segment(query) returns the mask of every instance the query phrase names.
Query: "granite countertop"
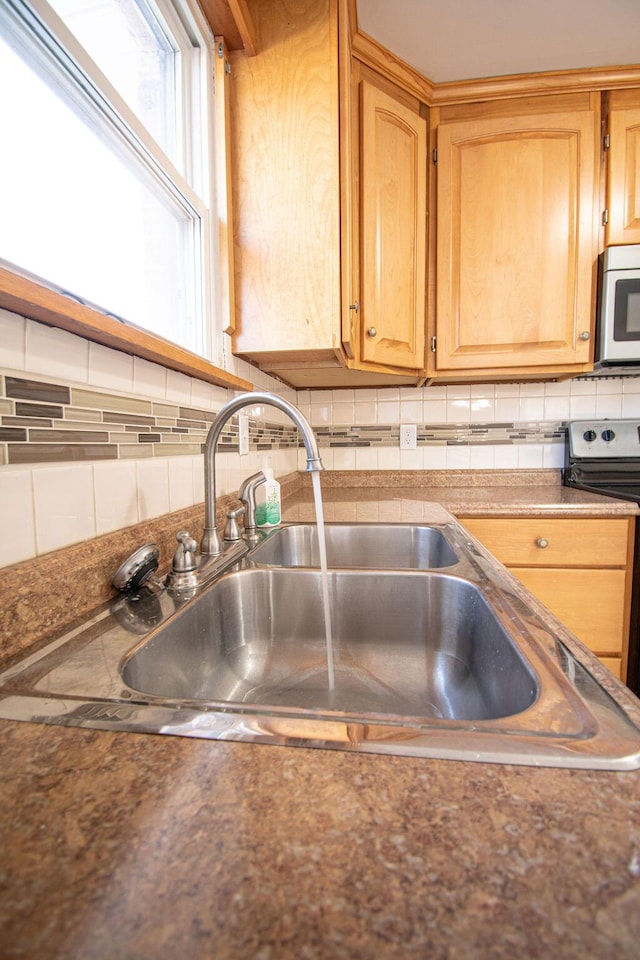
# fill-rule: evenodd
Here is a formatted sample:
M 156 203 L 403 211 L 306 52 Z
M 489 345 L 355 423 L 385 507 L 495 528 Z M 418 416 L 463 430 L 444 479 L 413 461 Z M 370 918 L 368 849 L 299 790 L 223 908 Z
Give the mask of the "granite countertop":
M 226 960 L 300 960 L 304 958 L 429 958 L 433 960 L 539 958 L 636 959 L 640 934 L 640 771 L 614 773 L 430 760 L 81 729 L 2 721 L 0 725 L 1 842 L 0 951 L 3 958 L 161 958 L 178 955 Z M 599 515 L 599 506 L 570 491 L 572 503 L 558 490 L 557 507 Z M 640 714 L 639 702 L 609 674 L 608 688 Z M 361 486 L 341 502 L 371 504 L 382 499 Z M 617 512 L 617 502 L 598 497 L 608 515 Z M 287 500 L 287 508 L 308 498 L 304 489 Z M 327 505 L 340 503 L 340 496 L 325 488 Z M 537 492 L 542 510 L 549 510 L 549 493 Z M 451 508 L 452 489 L 437 498 Z
M 640 930 L 640 773 L 587 772 L 415 759 L 4 723 L 0 724 L 1 766 L 2 895 L 0 901 L 0 940 L 5 958 L 117 958 L 214 957 L 218 960 L 298 960 L 302 958 L 442 958 L 575 958 L 636 960 Z
M 397 473 L 390 471 L 372 471 L 329 472 L 321 475 L 322 494 L 326 521 L 333 522 L 353 520 L 391 522 L 421 520 L 422 504 L 437 502 L 456 517 L 509 516 L 603 517 L 637 515 L 638 507 L 634 502 L 604 496 L 564 486 L 558 469 L 526 471 L 405 471 Z M 284 500 L 284 520 L 315 520 L 313 493 L 308 474 L 303 476 L 303 484 Z

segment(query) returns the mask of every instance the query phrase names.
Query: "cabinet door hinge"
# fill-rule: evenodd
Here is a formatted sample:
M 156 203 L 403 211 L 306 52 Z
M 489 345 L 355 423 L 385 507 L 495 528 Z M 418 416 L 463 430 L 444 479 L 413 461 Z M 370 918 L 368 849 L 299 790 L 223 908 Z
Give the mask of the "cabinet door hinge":
M 609 213 L 608 209 L 604 209 L 602 215 L 602 225 L 605 226 L 608 224 L 609 218 Z
M 610 149 L 610 133 L 609 135 L 608 133 L 604 135 L 603 142 L 603 148 L 606 150 Z
M 434 165 L 437 164 L 438 160 L 438 155 L 437 150 L 435 147 L 432 152 L 432 161 Z
M 436 336 L 432 336 L 430 339 L 430 349 L 432 353 L 436 353 Z

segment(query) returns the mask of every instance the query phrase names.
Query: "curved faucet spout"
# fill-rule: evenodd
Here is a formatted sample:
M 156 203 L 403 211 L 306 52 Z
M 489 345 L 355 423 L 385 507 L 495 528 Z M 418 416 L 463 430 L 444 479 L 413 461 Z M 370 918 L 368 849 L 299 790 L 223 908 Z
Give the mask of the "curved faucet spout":
M 217 557 L 222 551 L 222 544 L 216 526 L 216 501 L 215 456 L 218 439 L 227 421 L 237 412 L 247 406 L 265 405 L 274 407 L 286 413 L 300 430 L 307 454 L 307 463 L 306 470 L 313 472 L 323 470 L 316 439 L 310 424 L 300 411 L 290 403 L 277 395 L 264 392 L 242 393 L 226 403 L 217 414 L 210 428 L 205 445 L 204 458 L 205 510 L 205 524 L 201 546 L 201 554 Z

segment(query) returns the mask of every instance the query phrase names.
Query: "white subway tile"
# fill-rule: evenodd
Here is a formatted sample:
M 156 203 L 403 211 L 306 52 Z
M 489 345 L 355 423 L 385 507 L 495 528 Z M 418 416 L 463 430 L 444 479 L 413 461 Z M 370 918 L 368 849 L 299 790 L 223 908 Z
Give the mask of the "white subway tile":
M 166 395 L 166 399 L 178 403 L 189 405 L 191 404 L 191 379 L 187 376 L 177 371 L 167 369 L 166 374 L 167 378 Z
M 34 468 L 32 472 L 34 499 L 37 553 L 43 554 L 96 536 L 94 495 L 92 466 L 87 464 L 70 464 L 63 466 Z
M 355 470 L 356 456 L 356 447 L 333 447 L 333 461 L 335 470 Z M 325 453 L 323 448 L 320 452 L 324 462 Z
M 150 362 L 142 358 L 134 357 L 134 392 L 143 396 L 165 399 L 167 391 L 167 368 L 155 363 Z
M 495 406 L 495 422 L 518 422 L 520 417 L 520 400 L 516 397 L 513 396 L 509 397 L 496 397 Z
M 393 401 L 385 400 L 378 400 L 377 421 L 380 424 L 389 424 L 394 425 L 400 423 L 400 404 L 398 400 Z
M 404 469 L 405 465 L 403 464 L 399 447 L 380 447 L 378 450 L 378 469 L 387 470 L 397 470 Z
M 424 448 L 423 459 L 424 469 L 431 470 L 441 470 L 447 468 L 447 445 L 432 445 Z
M 471 389 L 470 385 L 464 384 L 454 384 L 446 386 L 446 397 L 447 401 L 460 400 L 469 400 L 471 396 Z
M 576 380 L 578 379 L 570 381 L 570 393 L 571 397 L 591 395 L 595 396 L 596 392 L 595 380 Z
M 196 407 L 203 408 L 208 410 L 213 408 L 214 394 L 215 388 L 213 384 L 194 378 L 191 379 L 191 404 Z
M 503 444 L 499 445 L 495 445 L 494 456 L 494 469 L 514 469 L 518 467 L 518 446 L 510 444 Z
M 355 450 L 355 454 L 356 470 L 373 470 L 378 469 L 377 450 L 371 447 L 357 447 Z
M 447 399 L 446 406 L 446 423 L 469 423 L 471 411 L 470 408 L 470 396 L 465 398 L 463 397 Z
M 439 385 L 441 386 L 427 386 L 422 388 L 423 400 L 434 401 L 438 400 L 441 401 L 447 399 L 447 390 L 446 386 Z
M 622 416 L 629 418 L 640 418 L 640 394 L 629 393 L 622 396 Z
M 139 519 L 143 520 L 160 516 L 170 511 L 168 461 L 163 458 L 152 458 L 149 460 L 136 462 L 136 467 Z
M 447 406 L 446 399 L 428 399 L 424 401 L 423 407 L 424 421 L 427 424 L 445 423 L 447 416 Z
M 572 395 L 570 399 L 570 419 L 593 419 L 596 415 L 596 399 L 595 395 L 577 396 Z
M 622 392 L 621 387 L 622 381 L 616 378 L 608 378 L 605 377 L 595 380 L 596 394 L 597 396 L 610 395 L 618 395 Z
M 335 461 L 334 448 L 328 447 L 322 447 L 320 450 L 320 457 L 325 470 L 333 470 L 338 469 L 335 465 Z M 282 473 L 288 473 L 295 469 L 294 465 L 290 465 Z M 306 458 L 305 460 L 303 469 L 306 469 Z
M 471 399 L 485 399 L 491 401 L 495 398 L 495 384 L 489 383 L 482 383 L 478 384 L 470 384 L 470 395 Z
M 517 446 L 518 454 L 518 467 L 522 469 L 533 469 L 542 468 L 543 464 L 543 452 L 544 444 L 531 443 L 533 444 L 522 444 Z
M 570 388 L 571 380 L 563 380 L 561 381 L 554 381 L 545 383 L 544 388 L 545 397 L 551 397 L 570 396 Z
M 503 399 L 506 398 L 520 398 L 520 386 L 518 383 L 510 382 L 508 383 L 499 383 L 495 384 L 495 397 Z
M 335 425 L 353 425 L 355 416 L 354 401 L 340 401 L 332 403 L 332 423 Z
M 544 382 L 529 382 L 527 381 L 520 384 L 520 397 L 523 398 L 542 397 L 545 393 L 545 386 Z
M 549 469 L 561 469 L 564 465 L 564 445 L 559 443 L 546 443 L 543 448 L 543 467 Z
M 417 448 L 414 450 L 400 450 L 400 469 L 405 470 L 419 470 L 423 469 L 423 452 L 422 448 Z
M 495 414 L 495 398 L 483 397 L 472 397 L 470 403 L 470 417 L 472 422 L 493 422 Z
M 545 399 L 543 393 L 536 395 L 523 395 L 520 399 L 520 405 L 519 420 L 523 422 L 532 421 L 539 421 L 544 419 L 545 405 Z
M 0 308 L 0 368 L 22 372 L 25 368 L 25 356 L 26 322 L 24 318 L 7 310 Z
M 63 378 L 79 383 L 87 383 L 88 377 L 89 341 L 57 328 L 50 328 L 38 323 L 28 320 L 26 327 L 26 342 L 25 369 L 33 373 L 43 374 L 49 377 Z
M 192 505 L 194 501 L 193 458 L 189 456 L 180 456 L 168 459 L 169 489 L 169 503 L 171 511 L 178 510 Z M 218 485 L 216 492 L 217 495 L 228 492 L 224 482 L 226 478 L 224 466 L 227 458 L 231 458 L 231 454 L 218 454 L 216 461 L 216 478 Z
M 134 461 L 98 463 L 93 465 L 96 527 L 97 535 L 120 529 L 137 523 L 139 518 L 136 476 L 136 465 Z
M 310 422 L 312 426 L 325 426 L 331 424 L 331 415 L 332 413 L 331 404 L 327 403 L 322 404 L 313 402 L 311 405 L 310 410 Z
M 446 447 L 446 467 L 449 469 L 468 469 L 470 465 L 470 447 L 467 445 L 451 445 Z
M 88 383 L 93 386 L 129 393 L 133 391 L 133 369 L 134 357 L 96 343 L 90 342 L 89 347 L 89 354 Z
M 569 419 L 570 415 L 571 405 L 570 397 L 568 394 L 564 396 L 560 395 L 555 396 L 551 395 L 546 395 L 544 401 L 544 419 L 552 421 Z
M 377 398 L 378 402 L 399 402 L 400 398 L 400 389 L 396 387 L 377 388 Z
M 423 409 L 423 400 L 414 398 L 412 399 L 401 399 L 400 406 L 400 422 L 405 423 L 422 423 L 424 414 Z
M 471 445 L 470 450 L 469 465 L 471 469 L 493 469 L 495 461 L 495 445 L 489 444 L 484 445 Z
M 374 388 L 363 388 L 363 389 L 356 391 L 355 400 L 356 403 L 361 402 L 377 402 L 378 398 L 378 391 Z
M 192 457 L 193 481 L 193 501 L 195 504 L 204 502 L 204 457 L 202 455 Z M 247 477 L 258 471 L 258 465 L 252 465 L 247 471 Z
M 35 522 L 31 471 L 26 469 L 22 470 L 7 470 L 3 467 L 0 471 L 0 526 L 2 533 L 0 540 L 0 566 L 5 566 L 34 557 L 36 553 Z
M 596 396 L 596 416 L 598 419 L 611 418 L 619 418 L 622 414 L 622 398 L 621 394 L 615 395 L 609 395 L 605 394 Z
M 360 425 L 372 425 L 377 423 L 377 403 L 375 402 L 357 399 L 354 404 L 355 424 Z

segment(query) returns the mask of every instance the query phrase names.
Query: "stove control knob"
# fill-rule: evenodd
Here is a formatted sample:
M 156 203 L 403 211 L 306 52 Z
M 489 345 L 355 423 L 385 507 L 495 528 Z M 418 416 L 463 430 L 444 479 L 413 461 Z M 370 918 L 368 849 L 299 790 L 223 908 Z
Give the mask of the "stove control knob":
M 611 442 L 615 437 L 615 432 L 611 429 L 607 429 L 603 430 L 602 435 L 601 433 L 602 439 L 606 442 Z
M 596 432 L 592 429 L 587 429 L 583 435 L 583 439 L 588 442 L 593 442 L 597 437 Z

